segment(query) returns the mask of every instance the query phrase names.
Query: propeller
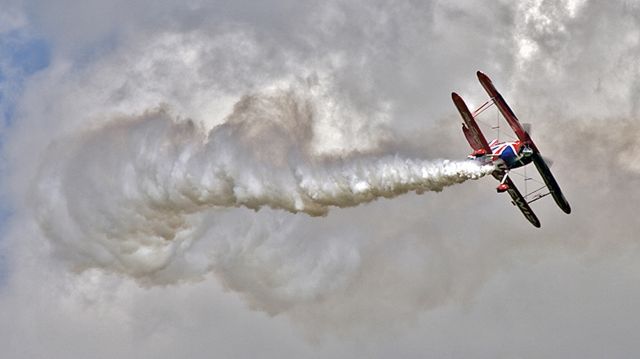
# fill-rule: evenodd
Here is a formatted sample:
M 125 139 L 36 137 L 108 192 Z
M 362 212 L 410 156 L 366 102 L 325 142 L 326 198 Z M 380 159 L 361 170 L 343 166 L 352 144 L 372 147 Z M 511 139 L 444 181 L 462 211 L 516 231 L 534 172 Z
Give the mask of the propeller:
M 531 123 L 522 123 L 522 127 L 530 136 L 532 133 L 532 127 Z M 542 156 L 542 158 L 547 165 L 548 167 L 552 167 L 554 161 L 548 157 Z

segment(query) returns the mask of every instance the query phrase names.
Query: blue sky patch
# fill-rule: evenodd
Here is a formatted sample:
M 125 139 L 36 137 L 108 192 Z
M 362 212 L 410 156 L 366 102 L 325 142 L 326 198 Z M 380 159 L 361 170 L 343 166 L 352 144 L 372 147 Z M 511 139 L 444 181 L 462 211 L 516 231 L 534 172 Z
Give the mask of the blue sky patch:
M 13 120 L 15 101 L 19 96 L 25 80 L 30 76 L 39 71 L 49 66 L 51 54 L 50 47 L 44 39 L 29 36 L 25 30 L 15 30 L 0 35 L 0 114 L 3 117 L 5 124 L 10 125 Z
M 45 40 L 38 38 L 33 38 L 23 35 L 23 31 L 14 31 L 0 36 L 0 47 L 2 51 L 8 58 L 8 64 L 11 68 L 19 70 L 23 75 L 28 76 L 48 66 L 50 61 L 50 48 L 48 44 Z
M 50 45 L 44 39 L 31 36 L 24 30 L 15 30 L 0 35 L 0 114 L 3 118 L 5 124 L 9 125 L 13 122 L 15 102 L 21 92 L 24 82 L 28 77 L 49 66 L 51 55 Z
M 51 55 L 50 45 L 43 39 L 28 35 L 27 31 L 21 29 L 6 33 L 0 34 L 0 121 L 4 122 L 4 126 L 10 127 L 14 120 L 16 102 L 20 97 L 25 81 L 32 75 L 49 66 Z M 6 225 L 12 213 L 11 205 L 4 194 L 0 193 L 0 290 L 5 285 L 9 270 L 7 249 L 3 239 L 5 235 Z M 7 168 L 4 156 L 4 146 L 6 131 L 1 131 L 0 136 L 0 185 L 6 181 Z

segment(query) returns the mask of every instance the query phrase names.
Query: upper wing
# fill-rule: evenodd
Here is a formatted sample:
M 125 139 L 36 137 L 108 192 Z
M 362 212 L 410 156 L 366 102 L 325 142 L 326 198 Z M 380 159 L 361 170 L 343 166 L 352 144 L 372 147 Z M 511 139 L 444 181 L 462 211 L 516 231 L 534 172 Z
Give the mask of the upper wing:
M 485 74 L 478 70 L 477 74 L 479 81 L 485 90 L 494 102 L 520 141 L 526 143 L 535 149 L 536 149 L 528 133 L 524 129 L 515 115 L 504 99 L 494 86 L 490 78 Z
M 484 149 L 487 155 L 492 153 L 491 149 L 468 108 L 462 98 L 454 92 L 452 94 L 452 98 L 454 103 L 461 115 L 464 121 L 463 127 L 463 131 L 469 143 L 474 150 Z

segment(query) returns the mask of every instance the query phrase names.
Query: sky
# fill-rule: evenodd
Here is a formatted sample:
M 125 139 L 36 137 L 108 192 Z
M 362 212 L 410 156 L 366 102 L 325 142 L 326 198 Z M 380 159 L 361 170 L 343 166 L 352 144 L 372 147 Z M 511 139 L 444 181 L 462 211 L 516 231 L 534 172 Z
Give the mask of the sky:
M 640 351 L 640 277 L 637 211 L 639 177 L 640 3 L 635 1 L 394 1 L 390 0 L 302 2 L 286 0 L 220 2 L 216 1 L 42 1 L 0 0 L 0 352 L 3 358 L 211 358 L 385 358 L 390 357 L 423 358 L 634 358 Z M 548 197 L 532 205 L 543 226 L 534 229 L 496 188 L 486 169 L 461 162 L 470 151 L 449 93 L 458 91 L 473 108 L 487 100 L 474 72 L 485 71 L 521 119 L 530 124 L 537 147 L 554 162 L 552 169 L 574 211 L 564 215 Z M 494 108 L 483 115 L 490 124 L 498 118 Z

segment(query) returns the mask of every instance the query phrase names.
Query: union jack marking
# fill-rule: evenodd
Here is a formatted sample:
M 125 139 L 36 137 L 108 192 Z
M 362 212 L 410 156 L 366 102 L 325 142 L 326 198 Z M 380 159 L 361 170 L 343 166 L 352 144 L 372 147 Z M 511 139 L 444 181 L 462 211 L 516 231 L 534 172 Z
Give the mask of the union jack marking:
M 506 149 L 509 148 L 511 149 L 513 154 L 518 154 L 520 145 L 518 142 L 510 142 L 498 143 L 497 140 L 493 140 L 490 144 L 490 146 L 491 150 L 494 155 L 501 156 Z

